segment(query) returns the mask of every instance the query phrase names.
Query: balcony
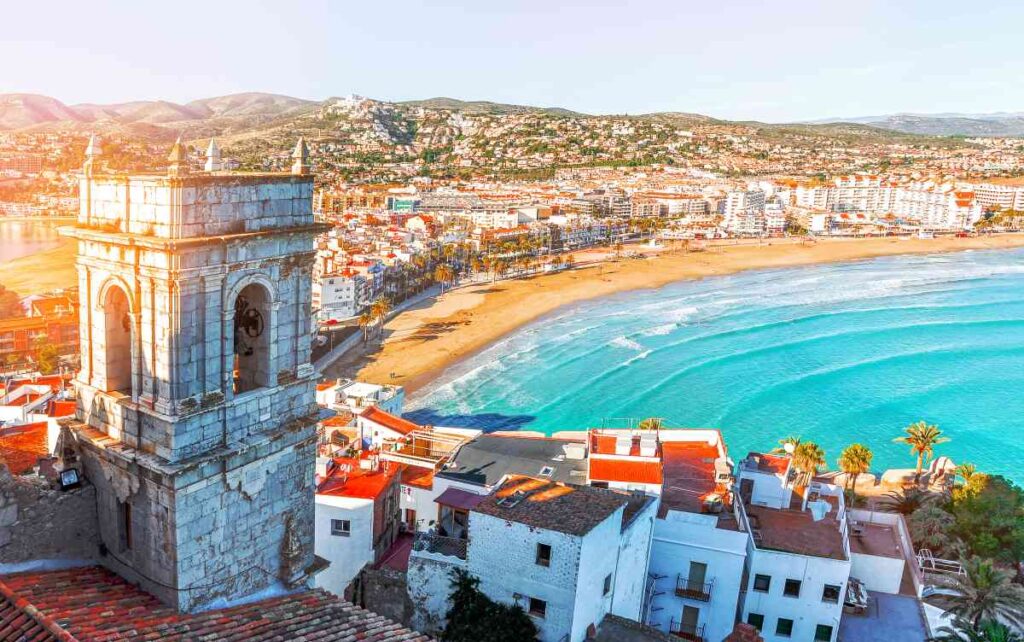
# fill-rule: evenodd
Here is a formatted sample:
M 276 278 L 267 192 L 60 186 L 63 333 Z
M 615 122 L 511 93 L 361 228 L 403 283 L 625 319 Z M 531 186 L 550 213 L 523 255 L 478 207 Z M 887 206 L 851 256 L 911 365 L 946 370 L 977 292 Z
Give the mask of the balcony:
M 413 544 L 413 551 L 417 551 L 450 557 L 455 557 L 465 561 L 467 557 L 467 549 L 468 541 L 464 539 L 449 537 L 427 533 L 417 532 Z
M 704 625 L 687 625 L 673 618 L 670 621 L 670 633 L 675 636 L 691 642 L 705 642 L 705 638 L 703 637 Z
M 681 575 L 677 575 L 675 591 L 676 596 L 681 598 L 706 602 L 710 601 L 711 596 L 714 583 L 714 579 L 707 581 L 697 581 Z

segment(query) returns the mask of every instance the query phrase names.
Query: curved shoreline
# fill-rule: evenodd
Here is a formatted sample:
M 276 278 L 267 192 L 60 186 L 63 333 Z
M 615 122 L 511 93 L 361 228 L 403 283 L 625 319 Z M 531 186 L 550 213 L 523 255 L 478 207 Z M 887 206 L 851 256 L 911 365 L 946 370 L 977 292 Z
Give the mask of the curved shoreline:
M 659 288 L 674 282 L 733 274 L 747 270 L 792 267 L 911 254 L 929 254 L 982 249 L 1006 249 L 1024 247 L 1024 234 L 1008 234 L 984 237 L 923 239 L 829 239 L 807 246 L 796 240 L 773 240 L 762 244 L 714 245 L 702 252 L 665 251 L 644 260 L 624 259 L 557 273 L 462 287 L 398 315 L 385 325 L 383 347 L 377 338 L 354 348 L 324 370 L 328 377 L 346 376 L 372 382 L 402 384 L 410 394 L 451 367 L 524 326 L 564 306 L 620 292 Z

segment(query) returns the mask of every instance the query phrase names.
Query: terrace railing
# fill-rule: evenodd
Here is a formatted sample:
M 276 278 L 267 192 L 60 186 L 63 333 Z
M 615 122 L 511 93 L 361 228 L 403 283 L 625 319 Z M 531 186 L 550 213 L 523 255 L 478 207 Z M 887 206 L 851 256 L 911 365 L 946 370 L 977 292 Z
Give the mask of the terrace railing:
M 467 540 L 428 533 L 417 532 L 413 544 L 413 550 L 426 552 L 451 557 L 456 557 L 463 560 L 467 560 Z
M 705 642 L 704 633 L 704 625 L 686 625 L 672 617 L 669 630 L 672 635 L 691 642 Z
M 705 602 L 710 601 L 714 584 L 714 579 L 708 581 L 691 579 L 679 574 L 676 582 L 675 593 L 678 597 Z

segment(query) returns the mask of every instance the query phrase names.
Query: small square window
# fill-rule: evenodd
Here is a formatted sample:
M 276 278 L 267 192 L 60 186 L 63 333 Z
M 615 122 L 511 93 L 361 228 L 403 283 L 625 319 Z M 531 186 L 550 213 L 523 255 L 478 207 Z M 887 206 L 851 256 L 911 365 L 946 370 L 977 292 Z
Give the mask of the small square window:
M 748 613 L 747 623 L 750 625 L 755 627 L 759 632 L 762 630 L 764 622 L 764 615 L 757 613 Z
M 336 519 L 331 519 L 331 534 L 334 536 L 350 536 L 351 530 L 351 525 L 350 520 Z
M 777 618 L 776 635 L 783 637 L 791 637 L 793 629 L 794 622 L 792 619 L 782 618 Z
M 612 584 L 612 575 L 610 574 L 604 578 L 603 591 L 602 595 L 606 596 L 610 593 Z
M 529 600 L 529 607 L 528 611 L 530 615 L 540 618 L 544 618 L 546 614 L 546 601 L 531 597 Z
M 771 577 L 767 575 L 757 574 L 754 579 L 753 590 L 757 592 L 762 592 L 767 593 L 770 588 Z
M 815 642 L 830 642 L 832 638 L 833 626 L 820 624 L 816 626 L 814 638 Z
M 542 566 L 546 567 L 550 566 L 551 556 L 551 546 L 546 544 L 538 544 L 536 554 L 536 564 Z
M 787 579 L 784 588 L 784 595 L 790 597 L 799 597 L 801 586 L 801 580 Z
M 822 597 L 822 602 L 832 603 L 834 604 L 839 602 L 841 590 L 841 587 L 836 585 L 830 585 L 826 584 L 824 587 Z

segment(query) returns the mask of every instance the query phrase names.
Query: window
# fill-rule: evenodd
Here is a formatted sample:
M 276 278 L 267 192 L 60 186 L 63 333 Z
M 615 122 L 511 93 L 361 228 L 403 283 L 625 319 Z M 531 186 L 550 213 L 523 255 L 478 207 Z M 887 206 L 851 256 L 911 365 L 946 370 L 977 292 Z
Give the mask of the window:
M 546 544 L 538 544 L 536 552 L 536 564 L 542 566 L 546 567 L 550 566 L 551 556 L 551 546 Z
M 540 471 L 540 476 L 548 477 L 552 476 L 554 471 L 553 467 L 549 466 L 544 466 Z
M 756 613 L 748 613 L 747 623 L 750 625 L 755 627 L 758 631 L 762 630 L 764 622 L 764 615 Z
M 546 601 L 531 597 L 529 600 L 529 604 L 528 613 L 533 616 L 540 618 L 544 618 L 546 614 Z
M 766 593 L 769 591 L 771 579 L 768 575 L 757 574 L 754 579 L 753 590 L 757 592 L 762 592 Z
M 784 588 L 784 595 L 790 597 L 799 597 L 801 586 L 801 580 L 787 579 Z
M 234 392 L 238 394 L 275 384 L 272 373 L 270 341 L 271 325 L 270 311 L 273 303 L 270 293 L 261 285 L 252 282 L 239 292 L 234 305 Z
M 820 624 L 816 626 L 814 638 L 815 642 L 830 642 L 832 638 L 833 627 L 829 625 L 822 625 Z
M 603 591 L 602 595 L 606 596 L 610 593 L 612 584 L 612 575 L 610 574 L 604 578 Z
M 839 602 L 841 587 L 836 585 L 831 585 L 825 584 L 822 596 L 822 602 L 835 603 Z
M 336 519 L 331 519 L 331 534 L 335 536 L 343 536 L 347 537 L 350 536 L 351 530 L 351 525 L 350 520 Z
M 132 507 L 130 503 L 118 501 L 117 503 L 119 522 L 119 531 L 118 531 L 120 547 L 122 551 L 127 551 L 132 549 Z
M 782 618 L 777 618 L 776 635 L 783 637 L 791 637 L 793 629 L 794 622 L 792 619 Z

